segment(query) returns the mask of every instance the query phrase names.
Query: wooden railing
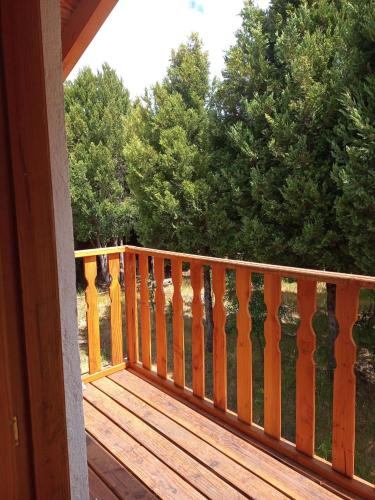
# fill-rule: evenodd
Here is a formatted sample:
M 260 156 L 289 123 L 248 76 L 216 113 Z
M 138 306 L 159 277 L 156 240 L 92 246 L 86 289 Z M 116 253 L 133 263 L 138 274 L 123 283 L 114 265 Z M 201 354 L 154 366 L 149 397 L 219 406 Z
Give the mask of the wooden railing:
M 125 255 L 125 274 L 127 367 L 219 418 L 222 422 L 247 434 L 261 443 L 307 467 L 320 476 L 365 497 L 373 497 L 375 492 L 373 486 L 354 475 L 356 387 L 354 368 L 356 360 L 356 347 L 352 335 L 353 326 L 357 319 L 360 288 L 375 288 L 375 278 L 371 277 L 269 265 L 126 246 L 76 252 L 76 258 L 83 258 L 87 287 L 86 291 L 89 367 L 89 374 L 83 379 L 88 381 L 124 368 L 124 357 L 122 351 L 121 290 L 119 285 L 120 253 Z M 336 369 L 334 373 L 333 398 L 332 465 L 315 455 L 315 357 L 316 341 L 312 320 L 316 307 L 317 281 L 336 284 L 336 315 L 339 331 L 335 344 Z M 296 369 L 296 444 L 281 438 L 281 325 L 279 319 L 282 278 L 294 278 L 297 282 L 297 301 L 300 320 L 297 335 L 298 355 Z M 252 400 L 252 353 L 251 332 L 252 320 L 249 311 L 252 272 L 264 275 L 264 300 L 268 314 L 264 324 L 265 347 L 264 352 L 264 429 L 253 423 Z M 237 414 L 227 409 L 227 382 L 226 311 L 224 298 L 226 285 L 226 272 L 229 268 L 235 271 L 238 306 L 237 320 Z M 112 367 L 102 370 L 100 360 L 98 298 L 95 282 L 97 271 L 95 257 L 107 253 L 111 277 L 110 292 Z M 212 269 L 212 289 L 215 298 L 213 312 L 213 402 L 205 398 L 205 347 L 201 293 L 203 285 L 203 265 Z M 192 391 L 185 386 L 185 368 L 183 302 L 181 292 L 183 264 L 189 264 L 192 292 Z M 172 307 L 173 311 L 173 379 L 168 379 L 167 364 L 167 332 L 165 310 L 164 278 L 165 260 L 170 262 L 173 287 Z M 155 287 L 155 306 L 156 370 L 151 366 L 151 317 L 149 283 L 149 264 L 152 258 Z M 141 340 L 141 360 L 137 349 Z M 138 331 L 138 312 L 140 316 L 140 331 Z

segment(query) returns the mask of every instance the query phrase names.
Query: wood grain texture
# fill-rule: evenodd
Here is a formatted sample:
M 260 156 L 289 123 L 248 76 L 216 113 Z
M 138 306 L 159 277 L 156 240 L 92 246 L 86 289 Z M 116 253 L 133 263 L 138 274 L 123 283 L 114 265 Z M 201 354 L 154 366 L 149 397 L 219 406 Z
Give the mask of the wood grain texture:
M 250 424 L 252 420 L 252 346 L 250 338 L 251 326 L 251 317 L 249 311 L 249 303 L 251 295 L 251 271 L 245 268 L 238 268 L 236 271 L 236 290 L 238 301 L 237 324 L 237 330 L 238 334 L 237 339 L 237 408 L 238 418 L 242 421 Z
M 100 412 L 84 399 L 83 403 L 85 418 L 85 425 L 88 432 L 107 449 L 111 450 L 116 459 L 135 475 L 159 497 L 167 499 L 186 498 L 199 499 L 204 498 L 198 491 L 186 482 L 172 470 L 158 459 L 141 445 L 132 437 Z
M 126 245 L 126 249 L 130 252 L 145 253 L 153 257 L 157 256 L 167 259 L 174 257 L 178 257 L 187 262 L 197 261 L 203 265 L 222 264 L 228 269 L 235 269 L 238 267 L 246 267 L 255 273 L 260 273 L 281 276 L 296 279 L 302 278 L 316 281 L 320 281 L 334 283 L 357 283 L 366 288 L 375 288 L 375 276 L 363 276 L 359 275 L 325 271 L 267 264 L 237 260 L 220 258 L 160 250 Z
M 358 285 L 338 285 L 336 291 L 336 316 L 339 327 L 339 333 L 335 343 L 335 352 L 336 366 L 334 374 L 333 417 L 332 465 L 335 470 L 349 477 L 354 475 L 355 431 L 356 382 L 354 370 L 354 365 L 356 361 L 356 346 L 353 339 L 352 332 L 353 326 L 358 318 L 359 292 Z
M 87 283 L 87 287 L 85 291 L 85 297 L 87 308 L 86 315 L 87 323 L 88 345 L 89 373 L 91 374 L 101 371 L 101 365 L 100 338 L 99 323 L 98 300 L 98 294 L 96 286 L 97 266 L 96 257 L 94 256 L 84 257 L 84 272 Z
M 111 357 L 112 365 L 116 365 L 122 362 L 124 358 L 123 351 L 122 321 L 121 304 L 121 288 L 119 283 L 120 263 L 120 254 L 110 254 L 108 257 L 109 272 L 112 278 L 109 290 L 111 305 L 110 309 L 111 331 Z
M 200 398 L 204 398 L 205 394 L 205 361 L 204 338 L 203 315 L 203 304 L 201 298 L 201 293 L 203 285 L 203 272 L 202 265 L 197 262 L 192 262 L 190 269 L 191 285 L 193 290 L 192 309 L 192 387 L 194 395 Z
M 149 290 L 149 273 L 148 256 L 142 253 L 139 257 L 140 287 L 140 302 L 141 324 L 141 333 L 142 355 L 142 364 L 147 369 L 151 369 L 151 336 L 150 313 Z
M 182 261 L 178 259 L 171 259 L 171 271 L 173 286 L 173 295 L 172 299 L 173 315 L 173 378 L 176 385 L 183 388 L 185 384 L 185 359 L 184 336 L 183 300 L 181 295 L 182 277 Z
M 316 342 L 315 333 L 312 326 L 312 322 L 313 316 L 316 310 L 316 283 L 312 281 L 308 281 L 300 279 L 298 282 L 297 301 L 300 318 L 300 324 L 297 333 L 297 338 L 298 356 L 296 364 L 296 446 L 298 450 L 312 457 L 314 455 L 315 435 L 315 379 L 316 377 L 314 355 L 316 347 Z
M 165 296 L 163 287 L 164 273 L 164 259 L 159 257 L 154 257 L 154 272 L 156 285 L 155 296 L 155 320 L 156 342 L 157 374 L 165 379 L 167 376 L 167 344 L 166 329 L 165 306 Z
M 129 363 L 134 363 L 138 361 L 138 325 L 137 302 L 136 277 L 136 258 L 135 254 L 129 253 L 125 253 L 125 290 L 126 312 L 126 329 L 127 349 L 128 359 Z
M 90 500 L 118 500 L 118 498 L 94 471 L 90 467 L 88 468 L 89 490 L 89 494 Z
M 236 425 L 223 425 L 218 418 L 229 418 L 230 412 L 223 412 L 211 405 L 214 413 L 208 417 L 206 412 L 202 411 L 208 402 L 192 396 L 191 404 L 177 397 L 182 394 L 186 395 L 187 390 L 182 390 L 167 380 L 162 380 L 152 373 L 147 371 L 147 379 L 140 378 L 140 376 L 129 371 L 124 371 L 109 377 L 126 390 L 138 398 L 146 405 L 150 406 L 178 424 L 203 441 L 213 447 L 290 497 L 299 499 L 318 498 L 322 499 L 335 498 L 335 496 L 286 462 L 280 461 L 280 456 L 273 457 L 269 448 L 263 448 L 258 440 L 250 442 L 237 432 L 233 432 L 234 429 L 249 429 L 253 427 L 243 423 L 233 416 L 231 420 Z M 173 431 L 173 427 L 165 424 L 163 420 L 157 420 L 159 428 L 166 432 L 170 432 L 173 436 L 181 434 Z M 280 446 L 282 442 L 269 437 L 262 433 L 265 438 L 275 445 Z M 298 455 L 308 462 L 313 460 L 300 453 Z M 147 412 L 143 405 L 143 411 L 147 414 L 147 418 L 152 417 L 153 412 Z M 333 472 L 327 462 L 326 471 Z M 125 398 L 126 404 L 134 399 Z M 334 473 L 339 477 L 348 480 L 340 474 Z M 291 450 L 296 453 L 295 446 L 291 446 Z M 193 404 L 193 400 L 198 402 L 199 406 Z M 173 393 L 168 391 L 167 386 L 171 388 Z M 164 385 L 159 385 L 156 381 L 160 381 Z M 132 412 L 137 410 L 132 406 Z M 200 448 L 205 445 L 201 443 Z
M 118 498 L 133 498 L 147 500 L 155 499 L 157 497 L 149 490 L 133 475 L 126 469 L 106 450 L 92 436 L 86 434 L 87 455 L 89 467 L 94 471 L 96 475 L 100 477 L 105 484 L 116 494 Z
M 213 333 L 213 374 L 214 396 L 214 405 L 224 411 L 227 409 L 227 360 L 226 337 L 225 325 L 226 321 L 226 312 L 223 301 L 226 286 L 225 279 L 225 266 L 215 264 L 212 267 L 212 287 L 215 298 L 215 303 L 213 309 L 214 332 Z
M 95 383 L 95 386 L 90 385 L 85 392 L 85 399 L 125 431 L 157 458 L 177 473 L 188 483 L 209 498 L 245 498 L 241 494 L 222 480 L 217 474 L 222 471 L 226 478 L 233 480 L 233 473 L 237 471 L 237 476 L 242 472 L 242 483 L 238 477 L 238 485 L 244 488 L 243 483 L 250 485 L 249 475 L 234 463 L 184 429 L 174 422 L 150 407 L 109 379 L 103 379 Z M 262 488 L 266 492 L 268 487 L 258 480 L 258 488 Z M 256 487 L 256 480 L 250 484 L 253 492 Z M 201 463 L 197 462 L 198 457 Z
M 269 274 L 264 274 L 264 299 L 267 309 L 267 315 L 264 326 L 265 341 L 266 343 L 264 351 L 264 428 L 265 432 L 276 439 L 280 439 L 281 433 L 281 353 L 279 345 L 281 337 L 281 328 L 278 313 L 281 302 L 281 280 L 280 276 Z
M 69 18 L 65 22 L 61 29 L 62 47 L 63 77 L 65 80 L 104 22 L 116 4 L 118 0 L 91 0 L 89 1 L 79 1 L 76 8 L 71 10 Z

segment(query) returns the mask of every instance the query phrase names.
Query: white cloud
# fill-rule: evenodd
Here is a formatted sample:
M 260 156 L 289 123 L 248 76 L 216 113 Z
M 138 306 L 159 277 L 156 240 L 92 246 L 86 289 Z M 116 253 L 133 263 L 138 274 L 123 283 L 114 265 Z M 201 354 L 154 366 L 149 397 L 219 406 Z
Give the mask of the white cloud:
M 95 72 L 105 60 L 114 68 L 123 79 L 125 85 L 130 91 L 132 97 L 143 94 L 144 89 L 163 78 L 168 64 L 171 50 L 186 40 L 191 32 L 196 31 L 200 34 L 206 50 L 208 50 L 211 66 L 211 75 L 220 75 L 223 64 L 224 53 L 234 41 L 234 34 L 240 25 L 239 13 L 243 4 L 243 0 L 120 0 L 72 72 L 69 78 L 75 78 L 79 70 L 84 66 L 90 66 Z M 266 8 L 269 0 L 258 0 L 259 7 Z

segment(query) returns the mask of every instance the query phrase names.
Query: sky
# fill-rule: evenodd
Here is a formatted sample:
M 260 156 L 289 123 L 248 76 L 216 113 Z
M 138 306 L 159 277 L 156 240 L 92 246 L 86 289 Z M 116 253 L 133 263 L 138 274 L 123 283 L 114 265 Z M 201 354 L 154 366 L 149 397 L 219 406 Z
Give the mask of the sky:
M 204 47 L 209 53 L 211 77 L 220 76 L 224 63 L 224 53 L 235 40 L 234 34 L 240 26 L 240 13 L 244 0 L 119 0 L 104 24 L 71 73 L 69 78 L 73 80 L 84 66 L 89 66 L 96 72 L 104 62 L 108 62 L 117 72 L 130 92 L 132 98 L 143 94 L 145 88 L 164 78 L 169 61 L 171 49 L 186 41 L 190 33 L 194 31 L 199 33 L 203 41 Z M 258 0 L 254 2 L 262 8 L 266 8 L 270 0 Z

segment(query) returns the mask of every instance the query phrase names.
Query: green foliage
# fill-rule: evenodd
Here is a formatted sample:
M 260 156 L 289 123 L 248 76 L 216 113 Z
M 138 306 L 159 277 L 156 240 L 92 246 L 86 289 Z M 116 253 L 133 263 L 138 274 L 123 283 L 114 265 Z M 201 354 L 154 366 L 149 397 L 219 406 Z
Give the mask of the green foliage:
M 123 118 L 129 110 L 129 96 L 115 72 L 105 63 L 102 68 L 96 75 L 88 68 L 82 70 L 74 82 L 67 82 L 65 89 L 66 126 L 70 167 L 70 182 L 75 236 L 76 240 L 102 246 L 113 240 L 127 236 L 132 228 L 135 211 L 125 180 L 125 166 L 123 154 L 124 139 Z
M 203 52 L 201 43 L 194 33 L 186 44 L 181 45 L 178 50 L 172 52 L 171 64 L 167 71 L 167 76 L 163 82 L 155 85 L 145 96 L 142 101 L 136 102 L 125 124 L 127 143 L 124 150 L 128 168 L 127 180 L 137 203 L 139 214 L 137 229 L 141 243 L 146 245 L 199 253 L 209 251 L 214 252 L 219 228 L 216 221 L 217 214 L 213 206 L 217 202 L 216 179 L 211 167 L 209 143 L 209 132 L 210 120 L 206 104 L 209 96 L 208 73 L 209 69 L 207 53 Z

